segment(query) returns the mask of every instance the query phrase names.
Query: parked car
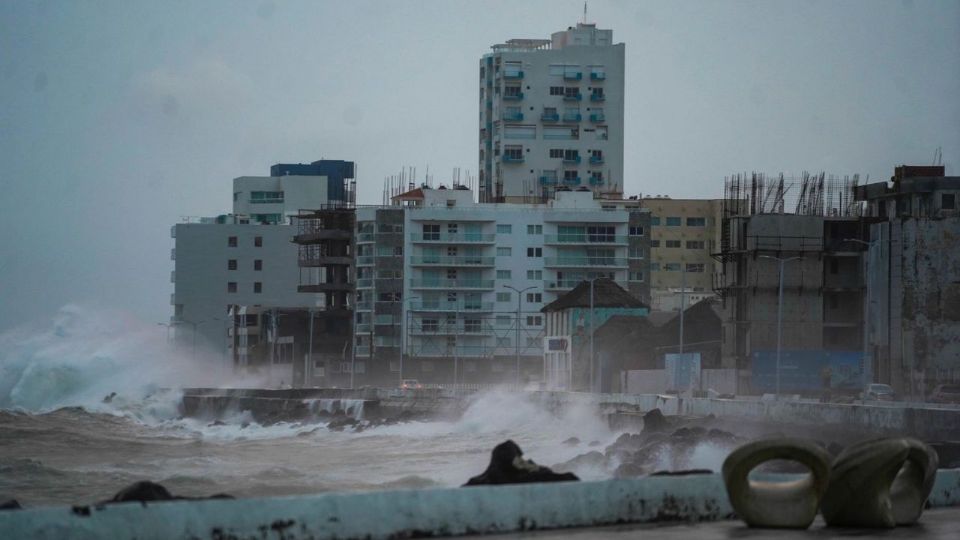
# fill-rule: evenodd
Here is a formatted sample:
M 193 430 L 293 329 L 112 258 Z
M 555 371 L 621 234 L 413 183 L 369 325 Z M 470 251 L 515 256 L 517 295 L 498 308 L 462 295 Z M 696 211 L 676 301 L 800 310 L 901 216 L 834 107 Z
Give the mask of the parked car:
M 931 401 L 935 403 L 947 403 L 960 404 L 960 385 L 954 384 L 946 384 L 935 387 L 931 395 Z
M 414 379 L 405 379 L 401 381 L 401 389 L 421 389 L 422 387 L 418 380 Z
M 869 400 L 893 401 L 897 398 L 893 388 L 886 384 L 875 384 L 877 383 L 867 385 L 866 393 L 864 399 Z

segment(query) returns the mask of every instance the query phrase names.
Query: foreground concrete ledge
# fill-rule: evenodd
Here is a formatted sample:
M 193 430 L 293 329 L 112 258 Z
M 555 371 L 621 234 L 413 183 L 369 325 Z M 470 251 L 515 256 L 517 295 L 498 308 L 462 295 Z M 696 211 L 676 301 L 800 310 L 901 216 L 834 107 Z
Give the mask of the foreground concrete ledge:
M 55 507 L 0 512 L 0 538 L 82 539 L 107 538 L 170 539 L 175 538 L 247 538 L 378 539 L 496 533 L 629 523 L 718 520 L 732 517 L 732 511 L 719 473 L 586 482 L 323 494 L 308 496 L 229 500 L 184 501 L 145 504 L 129 503 L 98 507 Z M 939 471 L 930 500 L 932 506 L 960 505 L 960 469 Z

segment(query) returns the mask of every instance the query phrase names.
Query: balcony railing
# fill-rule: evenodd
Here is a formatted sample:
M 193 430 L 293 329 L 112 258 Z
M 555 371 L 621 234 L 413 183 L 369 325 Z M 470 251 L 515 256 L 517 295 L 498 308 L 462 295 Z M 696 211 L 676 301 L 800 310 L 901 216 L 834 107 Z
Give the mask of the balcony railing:
M 572 289 L 585 280 L 580 279 L 572 279 L 568 280 L 561 280 L 550 282 L 546 282 L 544 287 L 546 291 L 564 291 Z M 616 281 L 616 283 L 626 290 L 628 287 L 628 283 L 620 281 Z
M 545 244 L 607 244 L 628 245 L 628 237 L 624 235 L 590 234 L 585 233 L 583 234 L 571 234 L 545 235 L 544 240 Z
M 563 100 L 566 101 L 580 101 L 582 100 L 582 96 L 581 92 L 576 94 L 568 94 L 564 95 Z
M 373 307 L 373 302 L 368 300 L 364 300 L 366 301 L 359 302 L 355 305 L 356 309 L 363 311 L 370 311 Z
M 419 234 L 415 233 L 411 235 L 412 242 L 427 243 L 495 243 L 495 234 L 466 233 L 460 234 L 432 233 Z
M 469 335 L 473 336 L 480 335 L 492 335 L 495 331 L 490 325 L 478 324 L 480 325 L 464 324 L 461 320 L 460 324 L 446 323 L 442 321 L 435 325 L 431 324 L 424 325 L 419 320 L 414 322 L 410 331 L 411 335 Z
M 602 177 L 593 177 L 593 176 L 589 178 L 589 184 L 593 186 L 596 186 L 603 185 L 604 182 Z
M 503 75 L 504 79 L 523 79 L 525 73 L 521 70 L 504 70 Z
M 360 243 L 369 242 L 375 242 L 375 233 L 359 233 L 356 240 Z
M 432 302 L 424 302 L 411 302 L 410 310 L 417 311 L 461 313 L 482 312 L 491 312 L 494 308 L 494 303 L 490 302 L 476 303 L 467 303 L 445 302 L 440 301 Z
M 606 79 L 606 74 L 602 72 L 591 72 L 590 77 L 591 81 L 602 81 Z
M 591 122 L 596 123 L 603 122 L 605 121 L 605 117 L 603 113 L 592 113 L 589 117 Z
M 541 185 L 548 186 L 556 185 L 558 181 L 556 177 L 548 176 L 540 176 L 539 179 Z
M 370 333 L 372 330 L 372 326 L 368 323 L 359 323 L 355 325 L 355 334 L 361 334 Z
M 411 288 L 418 289 L 494 289 L 494 280 L 471 279 L 411 279 Z
M 503 99 L 503 100 L 508 101 L 517 101 L 521 100 L 525 97 L 524 96 L 523 92 L 520 92 L 516 94 L 504 94 Z
M 356 288 L 373 288 L 373 278 L 361 278 L 356 280 Z
M 555 113 L 544 113 L 540 115 L 543 122 L 555 122 L 559 121 L 559 114 Z
M 563 118 L 564 122 L 580 122 L 582 119 L 582 115 L 579 113 L 565 113 Z
M 521 112 L 510 112 L 512 113 L 505 112 L 503 115 L 503 121 L 523 121 L 525 115 Z
M 362 256 L 358 256 L 356 265 L 360 266 L 366 266 L 373 265 L 375 257 L 374 255 L 366 255 Z
M 411 266 L 494 266 L 495 262 L 494 257 L 466 256 L 415 256 L 411 258 Z
M 566 71 L 563 76 L 565 80 L 578 80 L 576 81 L 582 80 L 583 77 L 582 72 L 578 71 L 575 72 L 571 71 Z
M 502 158 L 503 163 L 511 164 L 524 163 L 524 157 L 522 154 L 518 156 L 519 155 L 510 155 L 504 154 Z
M 568 164 L 580 164 L 582 159 L 580 155 L 566 155 L 563 159 L 563 163 Z
M 563 184 L 568 186 L 579 185 L 580 185 L 581 181 L 581 179 L 578 175 L 577 177 L 564 177 L 563 180 Z
M 627 267 L 628 263 L 626 258 L 610 257 L 547 257 L 544 262 L 545 267 Z
M 603 156 L 592 155 L 589 159 L 589 163 L 593 165 L 598 164 L 603 164 L 604 160 Z
M 590 97 L 590 101 L 595 102 L 601 102 L 605 101 L 605 95 L 603 94 L 596 93 L 592 93 Z

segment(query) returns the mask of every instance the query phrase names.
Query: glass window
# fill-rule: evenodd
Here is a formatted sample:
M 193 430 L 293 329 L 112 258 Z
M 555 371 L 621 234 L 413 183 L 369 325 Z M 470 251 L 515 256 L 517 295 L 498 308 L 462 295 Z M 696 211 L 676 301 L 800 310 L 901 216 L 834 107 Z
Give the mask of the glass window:
M 945 193 L 941 195 L 941 209 L 946 210 L 951 210 L 956 209 L 956 195 L 951 193 Z
M 510 302 L 511 298 L 511 293 L 509 292 L 497 292 L 496 299 L 497 302 Z
M 527 326 L 542 326 L 542 316 L 527 316 L 526 321 Z
M 511 270 L 497 270 L 497 279 L 502 279 L 507 280 L 511 279 Z
M 686 220 L 686 226 L 706 226 L 706 217 L 688 217 Z
M 528 270 L 527 273 L 527 279 L 532 280 L 541 280 L 543 279 L 541 270 Z
M 668 248 L 680 248 L 681 246 L 681 241 L 679 240 L 666 240 L 665 243 L 665 247 Z
M 660 263 L 656 262 L 651 262 L 650 265 L 650 270 L 653 271 L 660 271 Z
M 263 239 L 262 236 L 256 236 L 254 239 L 254 246 L 257 247 L 262 247 L 263 243 Z
M 643 248 L 639 247 L 630 248 L 628 253 L 628 257 L 632 259 L 644 259 L 644 253 Z
M 644 234 L 644 227 L 642 226 L 631 226 L 629 229 L 629 235 L 632 236 L 641 236 L 641 238 Z
M 233 259 L 229 260 L 228 261 L 228 270 L 237 270 L 237 260 Z
M 237 247 L 238 245 L 238 240 L 236 236 L 231 236 L 229 237 L 228 238 L 228 247 Z
M 528 225 L 527 228 L 527 234 L 530 235 L 538 235 L 542 234 L 542 225 Z
M 511 324 L 512 318 L 508 315 L 496 315 L 496 325 L 499 327 L 509 327 Z
M 664 270 L 669 272 L 670 271 L 680 271 L 681 269 L 681 264 L 679 263 L 667 263 L 665 264 L 664 265 Z
M 508 224 L 499 224 L 496 226 L 496 230 L 497 234 L 511 234 L 512 230 L 512 225 Z
M 686 272 L 701 273 L 705 272 L 705 265 L 702 263 L 687 263 L 686 266 Z
M 538 303 L 542 302 L 542 294 L 540 293 L 527 293 L 526 299 L 527 303 Z
M 263 261 L 258 259 L 254 261 L 254 271 L 262 271 L 263 265 Z
M 650 243 L 650 247 L 653 248 L 659 248 L 660 246 L 660 240 L 651 240 Z
M 262 293 L 262 282 L 254 282 L 253 287 L 253 292 L 256 293 Z
M 630 271 L 628 277 L 629 281 L 638 282 L 644 282 L 644 275 L 642 271 Z
M 703 241 L 687 241 L 686 244 L 686 248 L 689 249 L 704 249 L 705 247 L 705 242 Z
M 666 226 L 681 226 L 682 224 L 682 218 L 680 217 L 667 217 L 666 220 Z
M 227 285 L 227 292 L 230 293 L 236 293 L 237 291 L 237 282 L 228 282 Z
M 510 247 L 497 247 L 497 256 L 511 256 L 512 248 Z
M 529 247 L 531 248 L 527 248 L 527 257 L 534 257 L 532 258 L 542 257 L 542 248 L 538 247 Z

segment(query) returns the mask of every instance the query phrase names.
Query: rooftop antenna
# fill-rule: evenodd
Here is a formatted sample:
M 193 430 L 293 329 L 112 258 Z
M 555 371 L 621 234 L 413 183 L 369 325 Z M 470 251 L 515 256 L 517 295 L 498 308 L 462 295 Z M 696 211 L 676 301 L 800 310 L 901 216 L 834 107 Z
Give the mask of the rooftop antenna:
M 932 165 L 937 166 L 942 165 L 942 147 L 938 147 L 935 151 L 934 155 L 934 159 Z
M 584 5 L 583 20 L 583 24 L 586 24 L 587 22 L 587 3 L 585 0 Z

